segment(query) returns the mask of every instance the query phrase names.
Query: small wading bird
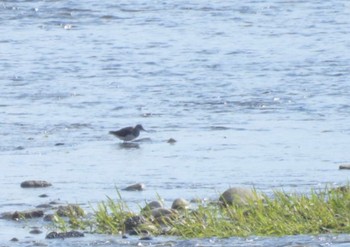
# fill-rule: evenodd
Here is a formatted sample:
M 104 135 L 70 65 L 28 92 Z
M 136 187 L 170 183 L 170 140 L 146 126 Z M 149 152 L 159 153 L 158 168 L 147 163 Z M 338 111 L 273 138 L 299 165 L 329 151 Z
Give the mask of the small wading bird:
M 141 124 L 139 124 L 134 127 L 126 127 L 116 131 L 110 131 L 109 133 L 124 141 L 125 142 L 131 141 L 138 137 L 140 135 L 140 131 L 146 131 Z

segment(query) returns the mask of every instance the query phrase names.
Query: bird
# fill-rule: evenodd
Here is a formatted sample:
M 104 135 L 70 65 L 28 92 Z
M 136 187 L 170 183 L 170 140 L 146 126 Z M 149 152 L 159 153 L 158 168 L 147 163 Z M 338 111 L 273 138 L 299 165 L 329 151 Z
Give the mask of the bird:
M 109 133 L 124 141 L 125 142 L 131 141 L 138 137 L 140 135 L 140 131 L 146 131 L 141 124 L 138 124 L 134 127 L 126 127 L 116 131 L 109 131 Z

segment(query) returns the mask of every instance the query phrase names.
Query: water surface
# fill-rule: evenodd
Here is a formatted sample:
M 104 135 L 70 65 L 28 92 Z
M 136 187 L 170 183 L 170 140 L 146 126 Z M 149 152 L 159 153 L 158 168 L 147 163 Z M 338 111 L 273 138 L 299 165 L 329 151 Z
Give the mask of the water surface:
M 18 1 L 2 1 L 0 8 L 0 67 L 1 161 L 0 212 L 27 209 L 51 200 L 81 204 L 87 209 L 107 196 L 116 197 L 116 189 L 138 182 L 146 184 L 146 190 L 142 192 L 122 192 L 122 197 L 134 207 L 160 195 L 169 207 L 176 197 L 214 199 L 229 186 L 253 187 L 267 193 L 278 190 L 309 192 L 311 188 L 342 185 L 349 181 L 348 171 L 339 171 L 338 166 L 349 162 L 350 90 L 349 20 L 350 8 L 348 1 L 227 1 L 136 1 L 83 1 Z M 338 247 L 349 241 L 347 236 L 266 238 L 251 242 L 251 246 L 283 246 L 302 244 L 317 246 L 333 243 Z M 127 148 L 107 132 L 140 122 L 148 131 L 141 136 L 152 140 L 138 143 L 135 148 Z M 166 246 L 191 246 L 196 243 L 203 246 L 248 245 L 247 239 L 181 241 L 157 238 L 153 245 Z M 17 235 L 22 236 L 21 241 L 43 240 L 45 234 L 37 236 L 29 235 L 26 226 L 20 232 L 18 224 L 1 220 L 0 242 L 11 245 L 8 240 Z M 44 179 L 54 184 L 51 188 L 37 190 L 22 190 L 18 184 L 27 179 Z M 178 141 L 173 146 L 165 141 L 172 137 Z M 86 244 L 99 238 L 92 237 L 81 240 Z M 133 241 L 120 244 L 131 246 L 138 244 Z M 43 193 L 49 194 L 49 198 L 38 198 Z M 101 236 L 103 242 L 112 237 Z M 62 242 L 53 242 L 56 247 Z

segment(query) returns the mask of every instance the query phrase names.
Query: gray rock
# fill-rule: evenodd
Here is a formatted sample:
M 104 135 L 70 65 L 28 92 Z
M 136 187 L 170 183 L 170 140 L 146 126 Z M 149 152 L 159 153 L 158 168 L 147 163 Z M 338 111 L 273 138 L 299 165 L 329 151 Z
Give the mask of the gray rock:
M 246 204 L 250 200 L 256 200 L 261 199 L 252 189 L 237 187 L 227 189 L 220 197 L 218 201 L 224 205 L 242 204 Z
M 61 217 L 74 216 L 78 217 L 86 215 L 83 209 L 78 205 L 74 204 L 69 204 L 65 206 L 59 206 L 56 212 L 57 215 Z
M 341 165 L 340 164 L 339 169 L 350 169 L 350 165 L 343 164 L 345 165 Z
M 33 229 L 28 233 L 33 234 L 41 234 L 42 232 L 39 228 L 35 228 Z
M 142 183 L 136 183 L 138 184 L 134 184 L 127 187 L 122 190 L 129 191 L 141 191 L 145 189 L 145 185 Z
M 24 188 L 39 188 L 52 186 L 52 184 L 46 181 L 38 180 L 27 180 L 29 181 L 25 181 L 21 183 L 21 187 Z
M 157 208 L 162 208 L 163 206 L 162 202 L 158 201 L 151 201 L 149 204 L 148 202 L 144 208 L 143 207 L 141 211 L 143 212 L 148 211 L 150 211 Z
M 50 232 L 47 236 L 46 234 L 46 239 L 58 239 L 71 238 L 84 237 L 84 233 L 83 233 L 76 231 L 71 231 L 67 232 L 64 232 L 60 233 L 56 232 Z
M 172 206 L 171 208 L 175 210 L 184 210 L 189 208 L 190 204 L 188 201 L 182 198 L 178 198 L 173 201 Z
M 135 230 L 137 227 L 146 222 L 146 219 L 142 216 L 134 215 L 136 216 L 132 216 L 126 219 L 124 223 L 125 230 L 128 231 Z
M 151 217 L 152 221 L 157 223 L 158 224 L 166 224 L 172 222 L 177 216 L 177 212 L 174 210 L 162 208 L 156 208 L 151 211 Z
M 44 213 L 44 211 L 40 209 L 33 209 L 35 210 L 21 211 L 16 211 L 12 214 L 11 218 L 14 220 L 26 219 L 37 218 L 43 217 Z
M 176 143 L 177 141 L 175 139 L 171 138 L 167 140 L 167 143 L 172 144 Z
M 35 207 L 37 208 L 44 208 L 45 209 L 52 208 L 52 205 L 50 204 L 40 204 Z
M 176 213 L 172 210 L 163 208 L 157 208 L 152 210 L 151 211 L 151 215 L 155 218 L 156 218 L 164 216 L 170 216 L 175 214 Z
M 55 215 L 53 214 L 48 214 L 46 215 L 45 215 L 43 219 L 44 221 L 53 222 L 53 221 L 55 217 Z

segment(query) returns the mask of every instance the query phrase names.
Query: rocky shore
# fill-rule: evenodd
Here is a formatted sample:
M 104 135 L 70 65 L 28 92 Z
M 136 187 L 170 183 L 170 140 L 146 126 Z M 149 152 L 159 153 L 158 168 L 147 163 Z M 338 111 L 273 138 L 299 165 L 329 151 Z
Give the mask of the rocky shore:
M 152 239 L 151 235 L 156 231 L 159 232 L 158 227 L 161 225 L 162 234 L 167 234 L 168 228 L 164 223 L 169 222 L 173 219 L 177 218 L 184 211 L 196 207 L 197 204 L 204 201 L 200 199 L 194 199 L 190 201 L 184 198 L 176 198 L 173 202 L 170 208 L 165 207 L 163 201 L 151 201 L 142 207 L 139 213 L 130 213 L 129 217 L 126 217 L 123 222 L 123 231 L 119 232 L 124 239 L 131 235 L 139 235 L 142 240 Z M 88 215 L 81 206 L 76 204 L 65 204 L 55 201 L 48 201 L 50 202 L 38 204 L 36 207 L 21 211 L 5 212 L 0 213 L 0 219 L 5 220 L 9 220 L 17 222 L 24 222 L 29 220 L 33 220 L 37 222 L 42 222 L 43 227 L 41 229 L 46 229 L 55 228 L 60 221 L 68 222 L 72 219 L 83 218 Z M 215 203 L 223 205 L 231 205 L 234 203 L 243 203 L 247 200 L 254 198 L 254 193 L 251 189 L 243 188 L 230 188 L 221 195 Z M 61 231 L 57 230 L 47 232 L 44 238 L 49 239 L 60 239 L 80 237 L 84 237 L 84 231 L 69 230 L 67 231 Z M 24 189 L 33 189 L 53 186 L 52 183 L 41 180 L 30 180 L 24 181 L 19 185 Z M 128 192 L 145 190 L 146 186 L 142 183 L 137 183 L 132 185 L 126 186 L 123 190 Z M 31 227 L 28 234 L 44 234 L 44 231 L 37 227 Z M 19 241 L 18 236 L 13 236 L 11 241 Z M 39 197 L 44 198 L 49 196 L 45 194 L 40 194 Z

